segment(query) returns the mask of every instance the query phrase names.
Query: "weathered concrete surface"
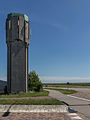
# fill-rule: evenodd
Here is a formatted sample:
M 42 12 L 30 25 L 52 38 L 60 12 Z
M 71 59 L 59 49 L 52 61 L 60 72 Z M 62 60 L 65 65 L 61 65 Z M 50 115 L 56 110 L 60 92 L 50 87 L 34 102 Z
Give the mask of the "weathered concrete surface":
M 0 112 L 49 112 L 47 113 L 52 112 L 68 112 L 68 107 L 65 105 L 0 105 Z

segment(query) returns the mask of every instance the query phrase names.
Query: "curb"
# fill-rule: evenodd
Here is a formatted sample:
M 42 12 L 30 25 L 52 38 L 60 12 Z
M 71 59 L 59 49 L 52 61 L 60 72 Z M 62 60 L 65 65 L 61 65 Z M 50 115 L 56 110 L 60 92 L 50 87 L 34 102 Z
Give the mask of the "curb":
M 68 112 L 68 107 L 65 105 L 0 105 L 0 112 L 50 112 L 48 113 L 53 112 Z

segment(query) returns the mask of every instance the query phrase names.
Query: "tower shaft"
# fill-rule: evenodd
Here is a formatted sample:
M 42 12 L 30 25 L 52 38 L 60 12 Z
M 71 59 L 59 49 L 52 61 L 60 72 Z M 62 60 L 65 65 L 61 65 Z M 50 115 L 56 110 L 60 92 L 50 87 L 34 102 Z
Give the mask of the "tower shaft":
M 29 24 L 28 17 L 26 15 L 22 14 L 18 14 L 14 13 L 15 14 L 9 14 L 7 19 L 6 22 L 6 35 L 7 51 L 7 87 L 8 93 L 14 93 L 23 92 L 27 92 L 27 87 L 28 87 L 27 83 L 28 73 L 28 46 L 30 41 L 29 40 Z

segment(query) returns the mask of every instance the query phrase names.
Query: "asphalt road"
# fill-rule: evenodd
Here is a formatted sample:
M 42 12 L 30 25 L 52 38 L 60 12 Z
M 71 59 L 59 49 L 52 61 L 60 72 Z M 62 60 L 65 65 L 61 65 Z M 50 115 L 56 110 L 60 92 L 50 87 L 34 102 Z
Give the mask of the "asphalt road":
M 58 89 L 62 89 L 60 88 L 65 89 L 70 89 L 83 92 L 88 93 L 90 94 L 90 88 L 69 88 L 57 87 Z
M 57 91 L 53 90 L 48 90 L 49 92 L 49 96 L 50 96 L 64 102 L 71 108 L 69 109 L 76 111 L 74 112 L 79 112 L 86 116 L 89 120 L 90 120 L 90 101 L 89 101 L 85 99 L 79 99 L 78 97 L 76 98 L 71 96 L 65 95 Z M 72 88 L 78 91 L 82 91 L 81 90 L 85 92 L 85 91 L 88 92 L 89 95 L 90 89 L 84 89 L 84 90 L 81 88 Z

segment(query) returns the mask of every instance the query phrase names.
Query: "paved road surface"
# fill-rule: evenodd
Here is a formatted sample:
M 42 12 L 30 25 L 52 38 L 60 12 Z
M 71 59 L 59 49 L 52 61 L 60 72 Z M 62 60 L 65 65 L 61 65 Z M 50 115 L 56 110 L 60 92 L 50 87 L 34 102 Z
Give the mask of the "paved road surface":
M 79 92 L 72 95 L 73 96 L 74 96 L 87 99 L 90 100 L 90 88 L 65 88 L 57 87 L 57 89 L 70 89 L 78 91 Z
M 83 92 L 88 92 L 90 95 L 90 88 L 67 88 L 70 89 Z M 68 89 L 66 88 L 60 87 L 56 87 L 59 89 L 61 88 L 64 89 Z
M 63 89 L 70 89 L 83 92 L 88 93 L 90 94 L 90 88 L 71 88 L 59 87 L 47 87 L 50 88 Z
M 69 105 L 70 108 L 83 114 L 90 120 L 90 101 L 87 101 L 76 98 L 71 97 L 63 94 L 58 91 L 52 90 L 48 90 L 49 92 L 49 96 L 50 96 L 64 102 L 68 104 L 66 105 Z

